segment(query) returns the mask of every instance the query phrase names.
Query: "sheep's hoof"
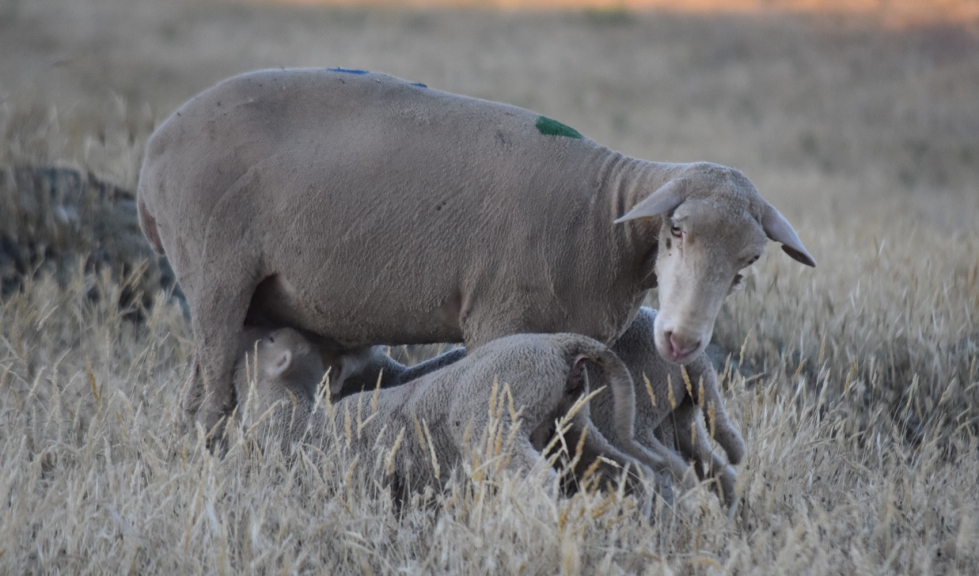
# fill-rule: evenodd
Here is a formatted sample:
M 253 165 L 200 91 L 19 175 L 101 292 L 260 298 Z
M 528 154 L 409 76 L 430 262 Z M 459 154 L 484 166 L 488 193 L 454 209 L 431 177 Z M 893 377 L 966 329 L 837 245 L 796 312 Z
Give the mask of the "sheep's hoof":
M 230 422 L 226 410 L 221 409 L 217 409 L 205 403 L 197 412 L 194 419 L 195 423 L 202 429 L 206 439 L 208 447 L 212 449 L 226 437 L 226 429 Z

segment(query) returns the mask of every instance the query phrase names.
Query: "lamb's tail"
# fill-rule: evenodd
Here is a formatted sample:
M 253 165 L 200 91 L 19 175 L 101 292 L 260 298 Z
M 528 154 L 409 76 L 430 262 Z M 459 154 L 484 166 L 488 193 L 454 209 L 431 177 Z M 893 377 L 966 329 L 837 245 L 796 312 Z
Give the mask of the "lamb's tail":
M 604 345 L 596 341 L 582 342 L 577 351 L 573 364 L 576 369 L 580 361 L 587 359 L 591 360 L 601 365 L 604 371 L 613 396 L 614 408 L 614 426 L 616 435 L 620 442 L 631 443 L 634 436 L 635 401 L 635 388 L 633 380 L 624 362 L 612 351 Z
M 616 437 L 614 444 L 620 450 L 657 474 L 669 474 L 683 483 L 689 465 L 676 452 L 667 448 L 653 438 L 651 447 L 641 444 L 635 440 L 634 427 L 636 399 L 635 384 L 626 366 L 614 352 L 603 346 L 581 356 L 593 359 L 603 367 L 613 400 L 613 426 Z M 668 484 L 659 484 L 665 499 L 670 500 L 671 489 Z M 658 482 L 668 482 L 667 477 L 659 477 Z
M 160 239 L 156 221 L 146 205 L 142 194 L 137 194 L 137 204 L 139 225 L 144 235 L 158 255 L 166 255 Z

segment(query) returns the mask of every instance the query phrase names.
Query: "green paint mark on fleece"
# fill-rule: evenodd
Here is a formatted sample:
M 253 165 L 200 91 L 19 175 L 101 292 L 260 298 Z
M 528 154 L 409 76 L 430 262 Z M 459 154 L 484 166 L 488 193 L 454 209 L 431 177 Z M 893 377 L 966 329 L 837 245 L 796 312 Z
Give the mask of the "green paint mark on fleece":
M 568 126 L 550 118 L 540 115 L 536 123 L 536 127 L 541 134 L 548 135 L 562 136 L 577 139 L 581 139 L 582 135 L 576 130 Z

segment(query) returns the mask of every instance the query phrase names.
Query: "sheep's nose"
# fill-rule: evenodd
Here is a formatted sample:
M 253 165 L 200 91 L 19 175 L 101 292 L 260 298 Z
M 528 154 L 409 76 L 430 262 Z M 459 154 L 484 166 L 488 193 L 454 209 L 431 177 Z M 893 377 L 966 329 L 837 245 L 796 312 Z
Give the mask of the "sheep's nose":
M 674 361 L 685 357 L 698 348 L 700 343 L 700 339 L 689 339 L 682 336 L 678 335 L 671 331 L 666 334 L 670 345 L 671 359 Z

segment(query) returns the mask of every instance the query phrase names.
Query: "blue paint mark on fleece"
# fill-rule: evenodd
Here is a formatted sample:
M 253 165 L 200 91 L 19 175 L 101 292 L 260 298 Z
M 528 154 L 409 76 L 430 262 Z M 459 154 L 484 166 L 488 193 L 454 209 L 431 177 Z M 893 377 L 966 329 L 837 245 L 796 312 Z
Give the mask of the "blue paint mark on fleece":
M 415 82 L 417 83 L 411 83 L 412 86 L 414 86 L 422 88 L 427 88 L 429 87 L 425 84 Z
M 339 67 L 334 68 L 329 68 L 326 70 L 330 71 L 344 73 L 359 75 L 367 74 L 369 72 L 365 70 L 355 69 L 347 69 Z

